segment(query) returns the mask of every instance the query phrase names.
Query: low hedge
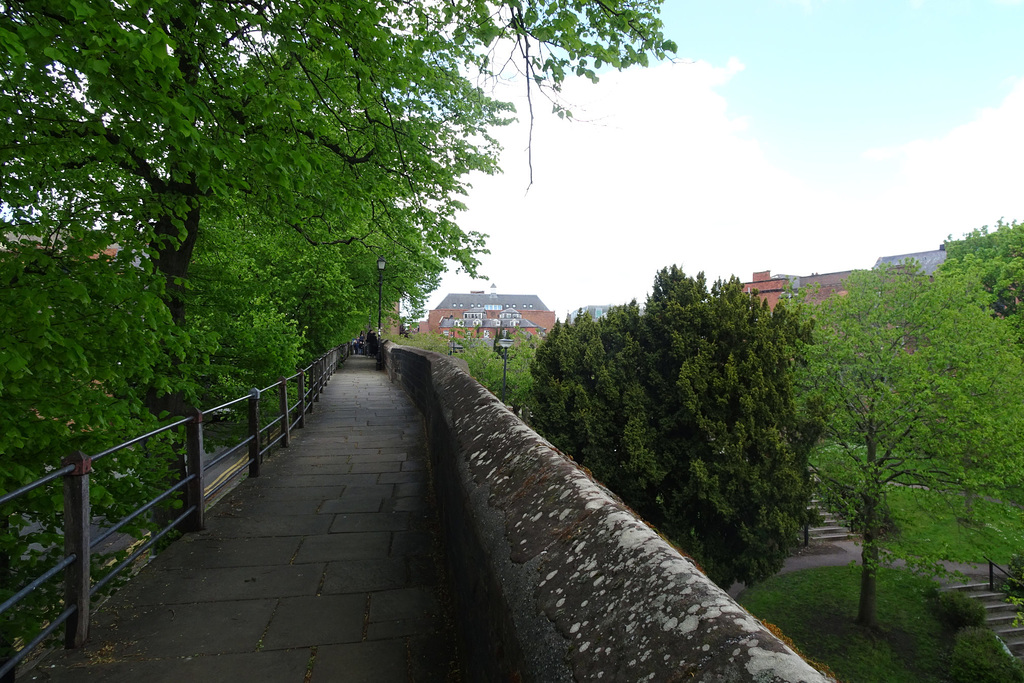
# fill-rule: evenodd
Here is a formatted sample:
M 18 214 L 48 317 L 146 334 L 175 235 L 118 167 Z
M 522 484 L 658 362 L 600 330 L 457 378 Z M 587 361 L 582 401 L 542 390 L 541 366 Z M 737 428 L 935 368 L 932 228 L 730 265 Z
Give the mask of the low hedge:
M 948 590 L 938 594 L 940 619 L 954 631 L 969 627 L 979 627 L 985 625 L 986 612 L 983 604 L 959 590 Z
M 991 630 L 983 627 L 970 627 L 961 629 L 956 635 L 954 647 L 951 657 L 949 674 L 953 683 L 1024 683 L 1024 666 L 1007 652 L 1002 642 Z

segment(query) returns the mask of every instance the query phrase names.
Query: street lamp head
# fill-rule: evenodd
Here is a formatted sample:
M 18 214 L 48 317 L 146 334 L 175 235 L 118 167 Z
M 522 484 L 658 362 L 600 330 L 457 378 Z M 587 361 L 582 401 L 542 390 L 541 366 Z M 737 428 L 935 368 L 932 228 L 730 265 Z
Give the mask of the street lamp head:
M 386 262 L 384 257 L 380 256 L 377 260 L 377 264 L 378 270 L 382 271 L 384 270 L 386 266 Z
M 498 345 L 502 348 L 506 349 L 510 347 L 514 344 L 514 340 L 504 337 L 496 340 Z

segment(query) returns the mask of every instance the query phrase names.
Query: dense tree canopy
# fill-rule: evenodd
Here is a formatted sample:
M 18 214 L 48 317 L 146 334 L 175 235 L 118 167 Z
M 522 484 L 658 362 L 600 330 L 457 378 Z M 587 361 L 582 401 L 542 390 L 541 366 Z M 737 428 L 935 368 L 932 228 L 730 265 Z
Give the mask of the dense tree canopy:
M 920 545 L 910 554 L 884 533 L 890 523 L 886 496 L 897 486 L 909 491 L 927 489 L 964 518 L 971 516 L 970 496 L 987 495 L 1005 499 L 1008 490 L 1021 484 L 1024 389 L 1021 360 L 1006 321 L 992 315 L 983 291 L 974 281 L 955 275 L 928 278 L 912 263 L 853 273 L 846 283 L 847 293 L 808 307 L 815 320 L 814 343 L 806 347 L 806 362 L 800 374 L 804 399 L 812 410 L 824 416 L 826 445 L 815 453 L 814 468 L 832 502 L 845 505 L 862 536 L 863 574 L 858 622 L 866 626 L 876 625 L 875 571 L 881 561 L 895 557 L 932 565 L 939 559 L 978 560 L 944 555 L 949 549 L 932 547 L 930 555 L 920 556 Z
M 0 33 L 4 129 L 0 134 L 4 173 L 3 250 L 13 299 L 24 289 L 50 287 L 44 273 L 24 271 L 26 250 L 81 259 L 115 243 L 148 274 L 141 285 L 161 298 L 177 328 L 196 332 L 160 350 L 173 358 L 215 349 L 225 316 L 245 320 L 245 302 L 278 303 L 257 325 L 286 326 L 309 333 L 316 346 L 340 340 L 339 330 L 352 331 L 372 301 L 372 288 L 355 297 L 378 255 L 388 257 L 389 302 L 405 295 L 422 302 L 449 259 L 472 271 L 483 237 L 462 231 L 454 221 L 470 170 L 494 172 L 497 149 L 488 131 L 505 120 L 509 107 L 486 96 L 475 77 L 496 73 L 488 48 L 517 47 L 530 84 L 558 84 L 568 71 L 589 75 L 604 63 L 624 67 L 673 47 L 661 37 L 656 2 L 623 0 L 607 3 L 553 0 L 528 5 L 470 2 L 197 2 L 186 0 L 118 4 L 93 0 L 0 4 Z M 179 410 L 191 374 L 182 372 L 175 392 L 153 385 L 151 407 Z M 38 348 L 11 351 L 20 366 L 48 362 Z M 230 292 L 247 290 L 259 278 L 258 295 L 242 303 Z M 207 276 L 193 283 L 190 268 L 205 260 Z M 193 315 L 192 298 L 202 301 Z
M 534 365 L 536 409 L 535 424 L 540 432 L 573 457 L 699 561 L 714 580 L 725 586 L 735 580 L 753 582 L 779 570 L 807 516 L 809 488 L 806 457 L 815 432 L 797 418 L 792 373 L 796 343 L 807 331 L 782 305 L 773 313 L 755 297 L 743 292 L 739 280 L 717 281 L 709 290 L 702 274 L 693 279 L 674 267 L 659 272 L 643 313 L 635 303 L 614 309 L 596 322 L 583 315 L 573 325 L 557 325 L 539 350 Z
M 1008 320 L 1015 331 L 1018 343 L 1024 344 L 1024 318 L 1020 304 L 1024 296 L 1024 223 L 1013 221 L 1006 224 L 1000 219 L 992 232 L 985 226 L 968 234 L 959 240 L 948 240 L 945 244 L 947 259 L 940 269 L 946 273 L 958 273 L 979 282 L 989 299 L 989 304 L 994 312 Z

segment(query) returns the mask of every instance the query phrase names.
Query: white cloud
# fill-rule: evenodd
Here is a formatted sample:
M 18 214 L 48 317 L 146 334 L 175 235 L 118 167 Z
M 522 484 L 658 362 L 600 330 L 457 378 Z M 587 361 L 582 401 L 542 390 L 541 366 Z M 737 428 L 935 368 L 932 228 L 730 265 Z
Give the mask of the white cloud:
M 731 114 L 723 90 L 744 68 L 738 58 L 719 68 L 704 62 L 667 64 L 606 74 L 598 85 L 568 81 L 563 92 L 579 121 L 566 123 L 549 114 L 549 105 L 535 103 L 537 118 L 533 141 L 534 185 L 526 192 L 528 180 L 525 125 L 499 132 L 506 147 L 503 176 L 476 179 L 461 226 L 492 235 L 482 271 L 502 292 L 537 294 L 562 317 L 570 309 L 590 304 L 619 303 L 646 296 L 658 268 L 678 263 L 690 274 L 704 270 L 710 278 L 735 274 L 745 280 L 756 270 L 804 274 L 870 266 L 878 256 L 935 248 L 947 234 L 958 235 L 1003 216 L 1024 218 L 1023 172 L 1018 160 L 1024 157 L 1024 85 L 1018 83 L 1000 107 L 979 112 L 978 117 L 937 140 L 912 142 L 895 148 L 869 150 L 856 164 L 900 164 L 897 183 L 880 194 L 852 185 L 821 189 L 817 178 L 800 179 L 774 165 L 750 133 L 746 119 Z M 489 284 L 454 275 L 445 277 L 434 303 L 447 292 L 489 288 Z
M 982 109 L 973 120 L 956 127 L 940 138 L 929 140 L 916 140 L 887 151 L 901 166 L 897 183 L 872 204 L 888 225 L 930 224 L 941 234 L 957 237 L 984 224 L 993 224 L 997 218 L 1024 219 L 1024 169 L 1020 161 L 1024 156 L 1024 78 L 1015 84 L 1011 91 L 998 107 Z

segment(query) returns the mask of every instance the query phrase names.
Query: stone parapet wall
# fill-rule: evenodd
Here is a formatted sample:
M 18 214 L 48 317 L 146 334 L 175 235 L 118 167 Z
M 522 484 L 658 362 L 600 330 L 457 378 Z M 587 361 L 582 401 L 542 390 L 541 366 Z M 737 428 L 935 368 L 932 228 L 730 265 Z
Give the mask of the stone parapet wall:
M 492 394 L 470 377 L 458 359 L 389 343 L 385 347 L 389 374 L 401 383 L 425 417 L 437 499 L 462 640 L 467 681 L 583 681 L 825 682 L 831 680 L 810 667 L 606 489 L 509 412 Z

